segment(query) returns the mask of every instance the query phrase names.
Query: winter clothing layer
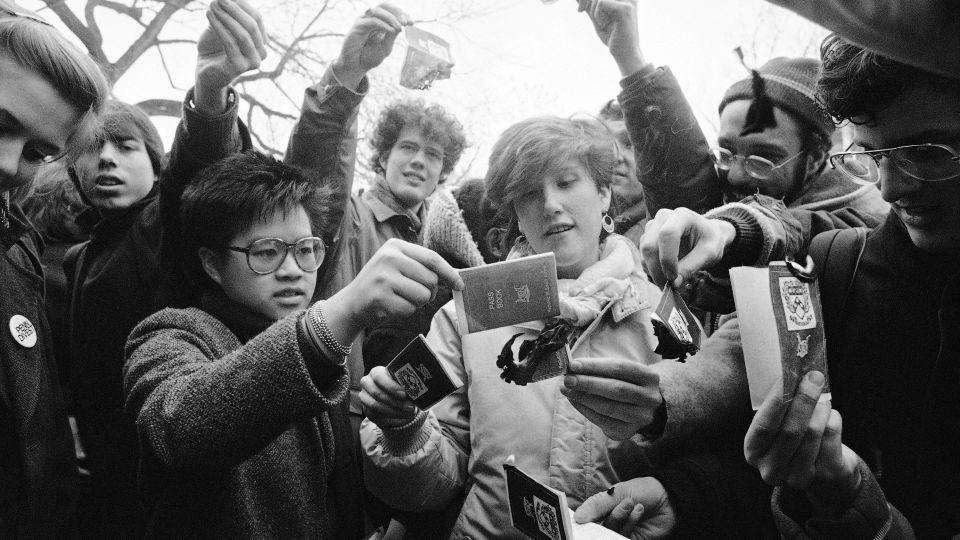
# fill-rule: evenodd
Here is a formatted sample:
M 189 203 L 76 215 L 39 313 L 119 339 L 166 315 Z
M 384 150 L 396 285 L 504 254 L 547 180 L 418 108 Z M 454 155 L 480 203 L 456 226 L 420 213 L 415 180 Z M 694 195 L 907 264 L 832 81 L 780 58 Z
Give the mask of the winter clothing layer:
M 772 3 L 790 10 L 861 45 L 902 62 L 917 66 L 923 69 L 960 79 L 960 5 L 950 0 L 872 0 L 868 2 L 850 2 L 842 0 L 767 0 Z
M 815 99 L 816 84 L 820 68 L 820 62 L 811 58 L 794 58 L 779 57 L 772 59 L 756 70 L 764 83 L 765 94 L 774 105 L 792 113 L 820 131 L 828 139 L 835 130 L 832 120 L 820 107 Z M 753 77 L 748 77 L 733 84 L 725 93 L 718 110 L 721 114 L 726 105 L 737 100 L 755 100 Z
M 70 535 L 68 520 L 76 503 L 78 475 L 71 434 L 63 404 L 51 339 L 51 329 L 44 310 L 44 279 L 39 255 L 41 240 L 18 207 L 13 206 L 7 215 L 9 226 L 0 228 L 0 317 L 3 326 L 0 330 L 0 465 L 0 538 L 51 538 Z M 9 324 L 15 316 L 22 316 L 29 324 L 21 322 L 11 328 Z M 16 337 L 23 337 L 23 345 Z
M 502 381 L 495 360 L 502 347 L 515 334 L 523 334 L 513 345 L 515 355 L 523 339 L 534 339 L 544 326 L 542 322 L 518 325 L 462 336 L 458 334 L 456 310 L 451 301 L 435 315 L 427 341 L 439 359 L 465 382 L 464 386 L 402 428 L 382 430 L 367 419 L 361 427 L 361 441 L 366 454 L 364 472 L 367 487 L 387 504 L 407 511 L 439 510 L 466 490 L 466 498 L 453 532 L 453 538 L 489 538 L 520 537 L 511 526 L 502 465 L 509 455 L 515 455 L 517 466 L 538 480 L 567 493 L 569 501 L 575 508 L 591 495 L 623 479 L 642 475 L 652 469 L 657 450 L 640 450 L 641 436 L 619 443 L 608 440 L 599 428 L 585 419 L 559 391 L 563 380 L 557 377 L 519 387 Z M 648 315 L 660 292 L 645 279 L 635 279 L 627 298 L 608 302 L 596 319 L 584 328 L 571 349 L 572 357 L 619 357 L 649 364 L 661 360 L 653 351 L 655 341 Z M 573 285 L 574 280 L 560 280 L 563 290 Z
M 318 83 L 306 90 L 300 118 L 289 140 L 286 162 L 304 169 L 320 171 L 322 177 L 337 178 L 346 197 L 346 208 L 334 238 L 335 246 L 321 272 L 314 299 L 328 298 L 350 283 L 379 248 L 389 239 L 396 238 L 412 243 L 422 244 L 423 237 L 422 224 L 428 211 L 429 202 L 425 201 L 416 213 L 402 208 L 389 191 L 381 177 L 374 186 L 359 195 L 352 195 L 356 154 L 356 119 L 359 106 L 369 86 L 365 78 L 356 93 L 339 85 L 329 68 Z M 385 322 L 377 329 L 367 329 L 353 342 L 348 364 L 351 377 L 351 412 L 361 414 L 358 397 L 360 379 L 372 366 L 385 364 L 417 334 L 427 331 L 431 314 L 420 310 L 411 317 Z M 367 345 L 376 347 L 376 351 L 363 351 Z M 371 339 L 370 330 L 377 330 L 377 336 Z
M 858 271 L 842 313 L 824 312 L 827 327 L 840 329 L 841 336 L 827 336 L 829 373 L 834 406 L 844 418 L 843 442 L 859 454 L 873 472 L 886 499 L 903 513 L 920 537 L 947 537 L 960 532 L 960 429 L 960 334 L 960 262 L 954 257 L 925 253 L 914 246 L 900 218 L 891 211 L 883 225 L 869 233 Z M 743 364 L 732 357 L 723 357 L 702 375 L 692 371 L 677 375 L 694 379 L 710 378 L 714 391 L 698 395 L 700 406 L 716 415 L 744 398 L 747 386 Z M 804 245 L 796 230 L 785 241 L 783 213 L 779 222 L 761 214 L 744 214 L 740 225 L 764 223 L 762 237 L 776 232 L 777 237 L 763 242 L 775 246 L 775 256 L 783 256 L 783 245 Z M 683 421 L 685 415 L 668 416 L 667 432 L 673 421 Z M 679 380 L 672 383 L 661 376 L 661 385 L 682 384 Z M 841 324 L 832 325 L 834 317 L 842 317 Z M 694 426 L 672 429 L 689 432 Z M 730 338 L 728 333 L 710 339 Z M 752 244 L 754 257 L 760 246 Z
M 302 311 L 266 327 L 269 322 L 220 296 L 204 297 L 203 309 L 163 310 L 151 316 L 133 330 L 126 348 L 128 358 L 124 371 L 127 412 L 135 419 L 143 451 L 142 474 L 150 510 L 149 537 L 311 538 L 359 538 L 362 532 L 358 473 L 351 452 L 352 439 L 344 409 L 348 378 L 343 368 L 319 354 L 301 323 Z
M 93 221 L 90 240 L 74 248 L 66 257 L 65 268 L 70 284 L 70 367 L 78 428 L 94 483 L 95 498 L 106 501 L 101 519 L 107 529 L 101 532 L 109 537 L 135 534 L 142 522 L 142 513 L 136 503 L 136 467 L 137 445 L 133 427 L 123 413 L 122 373 L 124 345 L 130 330 L 167 300 L 158 298 L 158 290 L 162 289 L 161 249 L 173 251 L 172 246 L 161 248 L 161 243 L 174 244 L 179 197 L 190 178 L 205 165 L 251 146 L 249 135 L 238 125 L 236 99 L 232 100 L 228 110 L 214 117 L 205 117 L 192 108 L 192 90 L 187 96 L 167 169 L 149 195 L 126 210 L 101 217 L 95 209 L 90 209 L 78 221 Z

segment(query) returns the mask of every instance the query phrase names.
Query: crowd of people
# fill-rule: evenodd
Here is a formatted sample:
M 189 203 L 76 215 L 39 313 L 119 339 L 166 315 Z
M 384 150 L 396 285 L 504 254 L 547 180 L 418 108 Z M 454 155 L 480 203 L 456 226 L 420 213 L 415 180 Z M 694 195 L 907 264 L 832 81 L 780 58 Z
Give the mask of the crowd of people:
M 773 1 L 837 31 L 823 41 L 819 58 L 771 58 L 719 96 L 719 137 L 713 147 L 698 126 L 677 78 L 643 54 L 635 0 L 580 0 L 579 9 L 620 70 L 622 92 L 592 116 L 518 118 L 495 142 L 485 176 L 450 187 L 446 182 L 467 144 L 466 128 L 440 105 L 405 99 L 384 107 L 369 134 L 373 185 L 355 189 L 359 109 L 370 88 L 367 75 L 389 57 L 410 16 L 389 2 L 369 8 L 346 30 L 339 55 L 309 87 L 282 161 L 256 151 L 230 83 L 264 61 L 268 36 L 262 17 L 246 0 L 212 0 L 198 45 L 196 73 L 169 153 L 151 119 L 136 106 L 114 100 L 98 66 L 47 22 L 9 0 L 0 0 L 0 312 L 8 327 L 0 338 L 0 538 L 517 538 L 502 465 L 509 460 L 544 485 L 565 493 L 577 522 L 597 522 L 628 538 L 960 538 L 960 61 L 958 8 L 943 0 L 850 3 Z M 809 371 L 785 394 L 776 389 L 753 411 L 728 270 L 809 255 L 815 261 L 822 298 L 829 372 Z M 461 336 L 453 293 L 465 288 L 458 269 L 553 252 L 560 300 L 560 316 Z M 463 386 L 429 409 L 419 409 L 385 366 L 418 334 Z M 705 323 L 701 350 L 683 362 L 662 356 L 651 315 L 666 286 L 676 288 Z M 564 375 L 520 386 L 502 381 L 497 355 L 547 335 L 565 338 L 571 359 Z M 840 123 L 851 127 L 853 145 L 838 147 Z

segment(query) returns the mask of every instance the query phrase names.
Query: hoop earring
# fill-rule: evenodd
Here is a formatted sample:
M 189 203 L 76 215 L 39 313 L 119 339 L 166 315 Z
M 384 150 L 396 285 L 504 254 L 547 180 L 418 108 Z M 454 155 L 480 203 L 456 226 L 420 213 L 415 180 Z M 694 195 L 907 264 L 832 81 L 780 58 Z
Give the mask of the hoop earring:
M 615 224 L 613 219 L 607 212 L 603 212 L 601 217 L 602 225 L 603 230 L 607 233 L 610 234 L 614 233 L 615 229 Z

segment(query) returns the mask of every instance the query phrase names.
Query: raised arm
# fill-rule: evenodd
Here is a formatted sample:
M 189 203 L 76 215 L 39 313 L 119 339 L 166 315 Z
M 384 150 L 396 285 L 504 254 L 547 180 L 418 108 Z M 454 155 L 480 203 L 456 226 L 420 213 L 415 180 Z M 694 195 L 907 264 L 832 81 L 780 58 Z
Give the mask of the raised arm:
M 161 282 L 157 299 L 158 307 L 191 305 L 194 296 L 187 285 L 187 280 L 180 275 L 177 262 L 180 233 L 178 215 L 181 194 L 190 180 L 199 170 L 229 155 L 250 149 L 252 145 L 249 133 L 237 117 L 238 109 L 237 97 L 229 84 L 244 72 L 258 68 L 266 53 L 263 43 L 266 37 L 260 15 L 243 0 L 232 2 L 215 0 L 206 14 L 210 24 L 200 36 L 194 88 L 186 94 L 182 115 L 160 186 L 159 212 L 161 229 Z
M 653 215 L 662 208 L 671 209 L 685 206 L 702 213 L 721 204 L 722 197 L 718 177 L 709 152 L 709 146 L 680 87 L 668 67 L 657 68 L 646 60 L 640 48 L 635 0 L 600 0 L 596 9 L 589 14 L 599 38 L 607 47 L 620 70 L 622 91 L 618 97 L 636 157 L 638 179 L 642 184 L 649 215 Z
M 356 20 L 347 34 L 338 57 L 326 70 L 319 82 L 306 89 L 300 118 L 295 126 L 288 144 L 285 161 L 300 168 L 313 171 L 322 179 L 340 178 L 347 195 L 351 193 L 356 152 L 356 124 L 358 108 L 369 87 L 366 74 L 381 63 L 392 52 L 394 41 L 405 24 L 409 24 L 409 17 L 393 5 L 385 3 L 369 10 Z

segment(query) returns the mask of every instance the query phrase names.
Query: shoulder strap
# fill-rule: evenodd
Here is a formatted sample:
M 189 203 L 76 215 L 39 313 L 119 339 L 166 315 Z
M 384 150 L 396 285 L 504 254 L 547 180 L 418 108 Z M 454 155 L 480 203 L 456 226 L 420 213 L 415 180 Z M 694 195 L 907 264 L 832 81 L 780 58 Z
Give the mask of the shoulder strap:
M 837 325 L 842 319 L 847 301 L 865 246 L 867 228 L 857 227 L 853 228 L 832 230 L 820 234 L 812 240 L 808 252 L 816 266 L 821 297 L 828 336 L 837 332 L 831 332 L 831 320 Z

